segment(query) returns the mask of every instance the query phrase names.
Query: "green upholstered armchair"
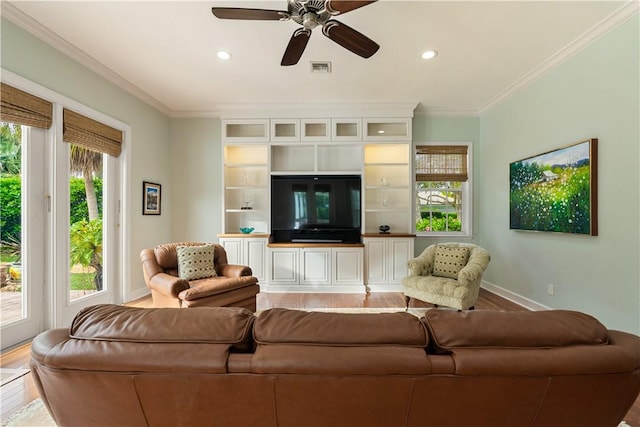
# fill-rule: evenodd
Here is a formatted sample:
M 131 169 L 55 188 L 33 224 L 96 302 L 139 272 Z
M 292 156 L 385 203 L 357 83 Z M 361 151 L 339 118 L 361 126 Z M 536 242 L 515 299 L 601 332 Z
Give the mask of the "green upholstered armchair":
M 437 243 L 428 247 L 418 256 L 408 261 L 409 276 L 405 277 L 402 282 L 407 306 L 412 298 L 438 305 L 446 306 L 462 310 L 473 309 L 478 297 L 482 275 L 490 260 L 490 254 L 484 249 L 474 244 L 458 243 Z

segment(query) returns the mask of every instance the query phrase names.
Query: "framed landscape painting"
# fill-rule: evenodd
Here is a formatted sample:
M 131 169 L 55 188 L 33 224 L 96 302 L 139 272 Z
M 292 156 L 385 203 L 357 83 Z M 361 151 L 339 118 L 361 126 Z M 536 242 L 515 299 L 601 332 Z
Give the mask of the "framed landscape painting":
M 143 181 L 143 215 L 161 215 L 161 185 L 149 182 Z
M 597 236 L 597 139 L 590 139 L 575 144 L 514 162 L 510 163 L 510 229 L 517 230 L 560 232 Z

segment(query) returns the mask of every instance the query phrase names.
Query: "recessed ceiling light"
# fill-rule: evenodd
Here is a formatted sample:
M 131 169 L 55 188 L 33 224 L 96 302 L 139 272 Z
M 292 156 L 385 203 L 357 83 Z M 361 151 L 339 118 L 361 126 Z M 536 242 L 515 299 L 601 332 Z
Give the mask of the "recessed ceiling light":
M 431 59 L 437 56 L 438 52 L 435 50 L 428 50 L 424 52 L 423 52 L 421 56 L 422 58 L 426 60 Z
M 232 55 L 228 52 L 220 50 L 216 54 L 217 57 L 222 60 L 227 60 L 231 59 Z

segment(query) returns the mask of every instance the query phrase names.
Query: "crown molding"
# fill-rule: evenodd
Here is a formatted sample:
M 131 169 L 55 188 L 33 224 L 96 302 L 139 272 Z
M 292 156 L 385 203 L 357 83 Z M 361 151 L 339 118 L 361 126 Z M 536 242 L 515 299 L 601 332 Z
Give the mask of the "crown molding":
M 372 117 L 402 118 L 413 117 L 417 102 L 410 103 L 322 103 L 312 104 L 308 103 L 286 104 L 218 104 L 221 117 L 237 119 L 262 117 L 277 118 L 323 118 L 330 117 L 335 118 Z
M 414 117 L 461 117 L 478 116 L 496 106 L 544 75 L 595 41 L 637 14 L 640 9 L 640 1 L 636 0 L 629 1 L 567 45 L 544 62 L 507 87 L 484 104 L 478 110 L 468 109 L 433 109 L 422 107 L 418 103 L 358 104 L 220 104 L 212 111 L 174 111 L 140 88 L 25 14 L 9 1 L 2 0 L 1 15 L 69 57 L 165 115 L 174 118 L 243 118 L 254 117 L 258 114 L 266 117 L 281 118 L 299 117 L 304 118 L 327 117 Z
M 481 114 L 487 111 L 501 103 L 522 89 L 538 79 L 588 46 L 609 32 L 630 19 L 640 11 L 640 2 L 637 0 L 630 0 L 611 14 L 599 22 L 579 36 L 544 62 L 529 72 L 480 107 L 478 112 Z
M 20 27 L 46 43 L 77 62 L 144 102 L 153 108 L 168 116 L 172 114 L 172 110 L 153 97 L 94 58 L 79 49 L 32 18 L 27 15 L 9 1 L 3 0 L 2 7 L 0 11 L 1 15 Z
M 479 114 L 478 110 L 459 108 L 461 109 L 446 109 L 430 108 L 418 107 L 415 111 L 415 117 L 479 117 Z

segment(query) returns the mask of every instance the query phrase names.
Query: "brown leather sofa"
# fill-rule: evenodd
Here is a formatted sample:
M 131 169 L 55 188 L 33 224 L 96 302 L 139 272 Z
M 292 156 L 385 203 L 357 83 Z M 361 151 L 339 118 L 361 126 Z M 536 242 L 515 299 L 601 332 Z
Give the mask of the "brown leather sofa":
M 621 421 L 640 392 L 640 338 L 624 332 L 610 331 L 592 317 L 571 311 L 517 312 L 430 310 L 422 320 L 406 312 L 373 314 L 343 314 L 274 309 L 255 315 L 241 308 L 145 309 L 102 304 L 80 311 L 70 329 L 54 329 L 38 335 L 32 343 L 32 371 L 42 398 L 56 422 L 62 426 L 264 426 L 321 427 L 452 426 L 479 427 L 547 426 L 614 427 Z
M 178 259 L 176 247 L 181 246 L 201 246 L 205 243 L 193 242 L 178 242 L 158 245 L 152 249 L 145 249 L 141 251 L 140 256 L 146 285 L 151 290 L 154 307 L 170 307 L 174 308 L 199 307 L 221 307 L 226 306 L 243 307 L 255 312 L 256 308 L 256 296 L 259 291 L 258 279 L 252 275 L 252 271 L 249 266 L 228 264 L 226 252 L 222 246 L 214 243 L 214 266 L 218 276 L 188 281 L 180 278 L 178 274 Z

